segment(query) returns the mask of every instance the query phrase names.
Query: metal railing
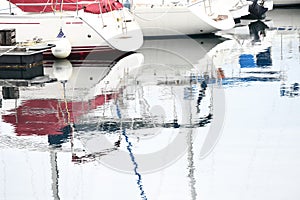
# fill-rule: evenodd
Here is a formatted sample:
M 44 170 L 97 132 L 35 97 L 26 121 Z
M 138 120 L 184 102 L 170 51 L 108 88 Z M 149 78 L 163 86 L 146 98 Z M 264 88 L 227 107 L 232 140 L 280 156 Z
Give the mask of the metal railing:
M 212 5 L 211 0 L 197 0 L 199 1 L 195 0 L 197 1 L 191 3 L 191 4 L 188 5 L 188 7 L 194 6 L 200 4 L 204 7 L 204 10 L 206 14 L 211 15 L 213 13 L 212 10 Z

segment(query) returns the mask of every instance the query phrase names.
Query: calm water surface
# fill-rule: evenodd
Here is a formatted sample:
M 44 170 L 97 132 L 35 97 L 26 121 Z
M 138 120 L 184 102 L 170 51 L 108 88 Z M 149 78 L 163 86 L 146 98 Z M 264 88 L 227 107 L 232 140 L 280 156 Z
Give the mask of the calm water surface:
M 66 60 L 45 60 L 45 77 L 37 79 L 28 86 L 18 86 L 19 99 L 2 95 L 0 125 L 0 199 L 6 200 L 29 199 L 106 199 L 134 199 L 176 200 L 201 199 L 210 200 L 229 199 L 233 200 L 260 199 L 299 199 L 300 171 L 300 137 L 299 133 L 300 103 L 299 86 L 300 78 L 300 36 L 299 9 L 280 9 L 268 13 L 268 21 L 242 21 L 242 25 L 232 30 L 217 33 L 213 36 L 191 38 L 186 36 L 174 38 L 147 38 L 143 46 L 139 51 L 130 53 L 110 52 L 93 52 L 83 61 L 74 59 Z M 16 84 L 10 81 L 1 81 L 2 85 L 7 87 Z M 102 59 L 97 58 L 101 54 Z

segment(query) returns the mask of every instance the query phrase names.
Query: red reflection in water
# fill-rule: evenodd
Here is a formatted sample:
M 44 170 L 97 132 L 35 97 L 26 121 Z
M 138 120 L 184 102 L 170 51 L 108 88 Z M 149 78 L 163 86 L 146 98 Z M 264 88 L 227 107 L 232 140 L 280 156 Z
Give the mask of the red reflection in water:
M 17 108 L 11 111 L 12 113 L 2 116 L 4 122 L 10 123 L 15 127 L 15 131 L 18 136 L 39 135 L 55 135 L 62 134 L 62 129 L 71 123 L 75 123 L 79 117 L 100 106 L 111 99 L 115 98 L 116 94 L 108 94 L 104 95 L 98 95 L 93 99 L 88 101 L 82 102 L 68 101 L 66 102 L 61 100 L 55 99 L 36 99 L 28 100 L 24 102 Z

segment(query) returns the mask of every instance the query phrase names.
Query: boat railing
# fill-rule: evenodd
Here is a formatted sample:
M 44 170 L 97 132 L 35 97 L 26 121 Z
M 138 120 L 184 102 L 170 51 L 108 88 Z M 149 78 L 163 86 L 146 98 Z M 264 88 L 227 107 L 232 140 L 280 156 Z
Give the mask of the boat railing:
M 205 4 L 203 3 L 207 0 L 194 0 L 187 6 L 189 7 L 200 4 Z
M 249 5 L 248 1 L 243 0 L 239 0 L 233 7 L 233 9 L 236 8 L 240 8 L 244 6 Z
M 212 9 L 212 5 L 211 0 L 195 0 L 193 1 L 187 6 L 190 7 L 198 5 L 201 5 L 203 7 L 206 14 L 211 15 L 213 14 Z
M 116 11 L 121 9 L 122 8 L 113 3 L 116 1 L 108 0 L 103 0 L 85 1 L 81 1 L 77 0 L 73 2 L 68 2 L 60 1 L 62 2 L 47 0 L 47 2 L 41 3 L 28 3 L 24 2 L 20 3 L 8 4 L 11 6 L 8 9 L 10 10 L 10 14 L 13 15 L 12 6 L 21 7 L 40 7 L 37 11 L 33 11 L 36 12 L 40 13 L 51 12 L 55 13 L 58 12 L 69 11 L 76 12 L 76 16 L 79 16 L 79 11 L 82 10 L 86 11 L 86 12 L 99 15 L 102 22 L 102 24 L 103 28 L 107 26 L 107 24 L 103 21 L 105 21 L 103 15 L 104 13 L 111 12 L 113 17 L 115 18 L 117 23 L 119 23 L 120 19 L 111 11 Z M 122 30 L 127 33 L 127 20 L 126 22 L 124 12 L 121 19 L 122 21 Z M 99 8 L 94 11 L 93 9 L 87 10 L 84 9 L 87 8 L 92 5 Z M 65 6 L 70 6 L 69 8 L 63 7 Z
M 54 4 L 57 5 L 83 5 L 98 4 L 99 2 L 100 1 L 96 1 L 90 2 L 92 1 L 87 1 L 85 2 L 68 3 L 17 3 L 14 5 L 21 6 L 53 6 Z
M 13 4 L 16 5 L 18 7 L 45 7 L 39 12 L 41 13 L 45 12 L 45 11 L 47 7 L 51 7 L 53 11 L 53 12 L 58 11 L 64 11 L 64 6 L 75 6 L 77 7 L 73 10 L 70 11 L 76 11 L 78 14 L 78 11 L 83 9 L 85 7 L 92 5 L 99 5 L 99 10 L 100 14 L 104 13 L 103 9 L 103 4 L 107 4 L 111 10 L 112 11 L 114 10 L 111 4 L 113 3 L 109 0 L 103 1 L 99 0 L 89 1 L 64 2 L 62 1 L 60 2 L 52 2 L 49 0 L 45 3 L 17 3 Z M 11 3 L 9 9 L 11 10 Z
M 189 4 L 189 0 L 184 1 L 180 0 L 169 1 L 163 0 L 159 1 L 145 2 L 136 2 L 133 0 L 130 1 L 132 2 L 128 2 L 128 0 L 121 0 L 121 2 L 122 4 L 127 3 L 127 4 L 130 3 L 130 5 L 135 6 L 152 7 L 171 6 L 185 6 Z
M 4 8 L 0 9 L 0 14 L 12 13 L 10 12 L 11 10 L 11 8 Z

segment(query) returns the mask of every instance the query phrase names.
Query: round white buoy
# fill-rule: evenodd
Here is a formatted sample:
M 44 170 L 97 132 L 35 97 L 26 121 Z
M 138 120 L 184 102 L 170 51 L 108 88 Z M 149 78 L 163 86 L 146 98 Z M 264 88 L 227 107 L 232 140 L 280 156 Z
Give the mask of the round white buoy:
M 65 58 L 69 56 L 71 52 L 71 44 L 67 38 L 59 38 L 52 43 L 55 44 L 55 47 L 52 47 L 51 50 L 52 54 L 57 58 Z
M 64 81 L 68 81 L 72 75 L 73 70 L 72 65 L 70 61 L 66 59 L 58 59 L 60 60 L 55 60 L 52 67 L 53 67 L 53 74 L 55 78 L 59 81 L 64 82 Z

